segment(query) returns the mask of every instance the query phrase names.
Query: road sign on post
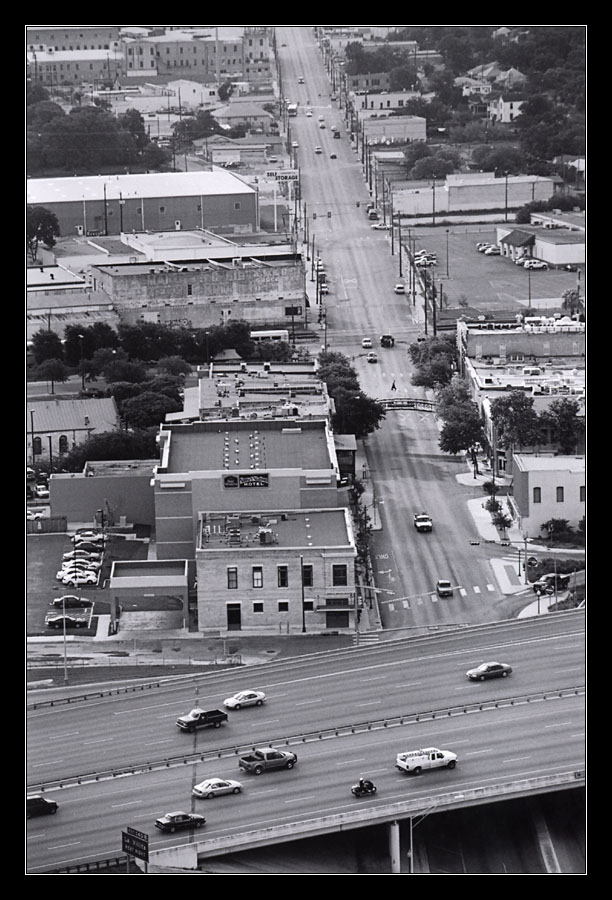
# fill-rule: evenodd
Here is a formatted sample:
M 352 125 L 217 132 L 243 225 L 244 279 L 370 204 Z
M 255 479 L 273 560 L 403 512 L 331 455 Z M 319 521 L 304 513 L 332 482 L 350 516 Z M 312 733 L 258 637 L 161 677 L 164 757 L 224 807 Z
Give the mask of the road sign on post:
M 268 178 L 274 179 L 279 182 L 299 181 L 299 172 L 295 170 L 286 170 L 282 171 L 278 170 L 269 170 L 265 172 L 265 177 Z
M 138 858 L 147 862 L 149 861 L 149 845 L 148 847 L 149 838 L 148 834 L 141 832 L 127 826 L 126 831 L 122 831 L 122 851 L 130 856 Z

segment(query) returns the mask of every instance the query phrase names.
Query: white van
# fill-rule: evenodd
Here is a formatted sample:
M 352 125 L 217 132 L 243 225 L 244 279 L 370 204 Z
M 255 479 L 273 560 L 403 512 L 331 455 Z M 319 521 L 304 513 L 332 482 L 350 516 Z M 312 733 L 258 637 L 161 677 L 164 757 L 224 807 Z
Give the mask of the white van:
M 453 769 L 456 765 L 458 759 L 456 754 L 450 751 L 442 751 L 436 748 L 425 748 L 421 749 L 397 754 L 396 761 L 396 768 L 407 773 L 420 774 L 422 770 L 443 767 Z

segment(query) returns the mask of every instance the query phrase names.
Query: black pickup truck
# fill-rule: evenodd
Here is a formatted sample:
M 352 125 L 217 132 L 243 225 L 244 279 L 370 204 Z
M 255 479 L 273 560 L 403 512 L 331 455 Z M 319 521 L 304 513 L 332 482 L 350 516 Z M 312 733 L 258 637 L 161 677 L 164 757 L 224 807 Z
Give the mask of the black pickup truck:
M 183 731 L 192 732 L 199 728 L 203 727 L 212 726 L 218 728 L 223 723 L 228 721 L 228 715 L 224 712 L 218 709 L 212 710 L 206 710 L 194 708 L 186 715 L 178 718 L 176 722 L 177 727 Z

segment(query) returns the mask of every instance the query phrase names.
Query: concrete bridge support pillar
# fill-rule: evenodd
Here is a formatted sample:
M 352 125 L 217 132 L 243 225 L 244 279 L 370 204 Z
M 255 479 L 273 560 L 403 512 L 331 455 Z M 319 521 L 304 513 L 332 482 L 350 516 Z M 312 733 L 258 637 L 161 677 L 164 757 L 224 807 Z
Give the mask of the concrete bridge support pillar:
M 400 830 L 398 821 L 394 821 L 389 824 L 389 845 L 391 861 L 391 874 L 401 874 L 400 840 Z

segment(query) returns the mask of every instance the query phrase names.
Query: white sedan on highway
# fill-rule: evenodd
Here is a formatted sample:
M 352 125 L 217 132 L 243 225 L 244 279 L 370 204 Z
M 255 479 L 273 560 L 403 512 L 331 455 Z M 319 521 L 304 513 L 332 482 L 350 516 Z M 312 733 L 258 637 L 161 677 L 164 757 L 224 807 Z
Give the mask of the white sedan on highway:
M 192 793 L 194 796 L 206 799 L 212 798 L 224 794 L 239 794 L 242 790 L 242 784 L 234 780 L 226 780 L 218 778 L 209 778 L 194 786 Z
M 224 706 L 230 709 L 238 710 L 243 707 L 248 706 L 261 706 L 265 701 L 266 697 L 265 692 L 248 690 L 239 692 L 232 696 L 224 700 Z

